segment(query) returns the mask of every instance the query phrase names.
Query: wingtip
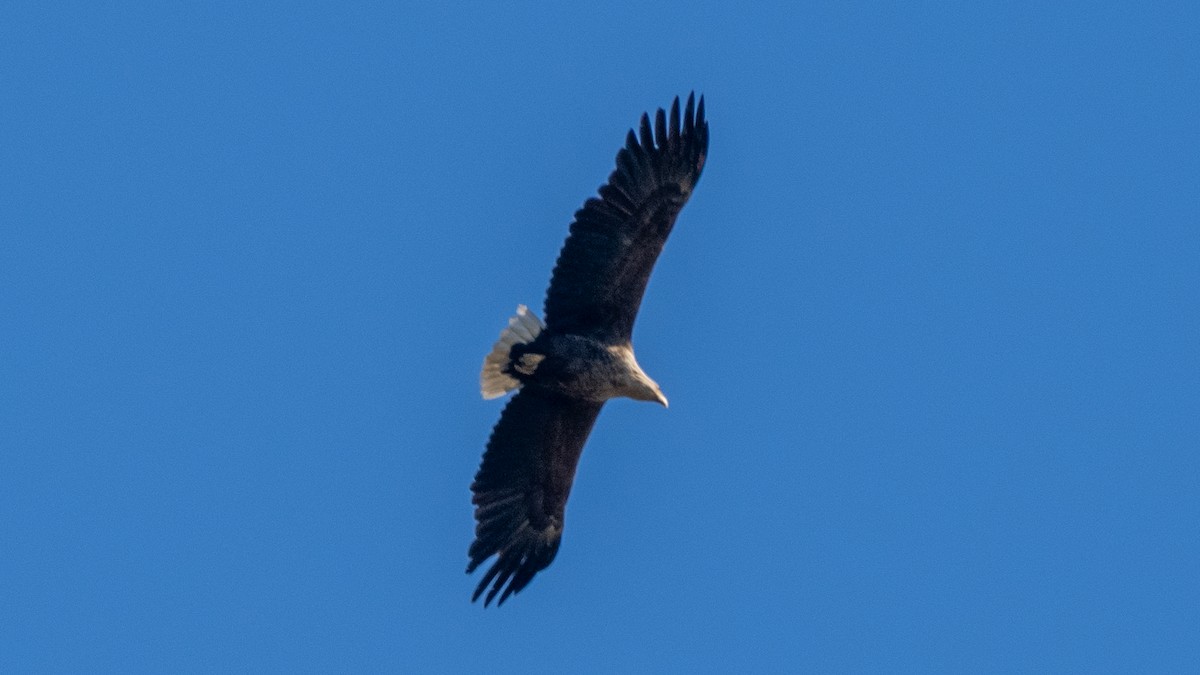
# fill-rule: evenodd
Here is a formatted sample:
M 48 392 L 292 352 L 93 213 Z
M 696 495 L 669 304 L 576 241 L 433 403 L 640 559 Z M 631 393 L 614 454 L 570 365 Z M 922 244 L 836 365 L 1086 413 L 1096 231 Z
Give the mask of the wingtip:
M 670 108 L 669 119 L 670 126 L 669 133 L 669 137 L 673 143 L 679 142 L 680 128 L 680 97 L 676 95 Z
M 654 137 L 649 115 L 648 113 L 643 113 L 640 122 L 640 135 L 642 148 L 648 152 L 654 150 Z
M 511 584 L 506 587 L 505 591 L 501 594 L 497 602 L 497 607 L 502 606 L 507 599 L 511 596 L 515 595 L 518 591 L 514 590 L 514 586 Z

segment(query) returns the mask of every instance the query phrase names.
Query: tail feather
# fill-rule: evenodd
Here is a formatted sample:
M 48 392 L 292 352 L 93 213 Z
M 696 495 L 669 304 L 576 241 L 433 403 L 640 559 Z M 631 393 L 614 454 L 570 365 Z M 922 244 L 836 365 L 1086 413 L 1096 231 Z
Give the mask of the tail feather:
M 534 341 L 545 326 L 525 305 L 518 305 L 517 314 L 510 318 L 507 327 L 501 332 L 498 340 L 485 358 L 480 376 L 481 393 L 484 399 L 492 399 L 497 398 L 520 386 L 520 382 L 505 371 L 510 362 L 511 348 L 517 344 L 526 344 Z

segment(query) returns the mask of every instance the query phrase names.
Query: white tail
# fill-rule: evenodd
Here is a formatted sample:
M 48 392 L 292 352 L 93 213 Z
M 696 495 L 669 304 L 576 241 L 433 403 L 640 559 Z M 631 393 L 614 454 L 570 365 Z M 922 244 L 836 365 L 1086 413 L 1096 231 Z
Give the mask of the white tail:
M 518 305 L 517 314 L 510 318 L 507 327 L 501 332 L 498 340 L 485 358 L 480 376 L 481 393 L 484 399 L 492 399 L 497 398 L 520 386 L 520 382 L 503 371 L 510 360 L 510 351 L 513 345 L 532 343 L 544 328 L 539 318 L 522 305 Z

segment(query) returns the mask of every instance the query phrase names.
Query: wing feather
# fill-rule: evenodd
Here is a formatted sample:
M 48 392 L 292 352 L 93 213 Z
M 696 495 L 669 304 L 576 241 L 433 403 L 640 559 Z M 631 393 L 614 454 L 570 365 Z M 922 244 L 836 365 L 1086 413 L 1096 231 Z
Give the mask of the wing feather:
M 678 97 L 672 104 L 669 116 L 662 108 L 656 112 L 652 126 L 650 115 L 642 114 L 638 132 L 629 130 L 624 148 L 616 155 L 616 168 L 599 191 L 599 198 L 589 198 L 577 213 L 553 273 L 545 304 L 546 327 L 559 332 L 576 333 L 615 343 L 629 341 L 649 276 L 678 215 L 698 180 L 706 160 L 708 136 L 703 97 L 696 108 L 694 95 L 689 97 L 681 117 Z
M 526 386 L 510 400 L 493 432 L 471 489 L 475 506 L 476 537 L 469 550 L 468 574 L 494 555 L 496 559 L 475 590 L 472 600 L 477 600 L 486 590 L 485 607 L 499 595 L 498 605 L 526 586 L 536 573 L 551 563 L 560 545 L 566 504 L 582 449 L 603 404 L 565 397 L 534 386 Z

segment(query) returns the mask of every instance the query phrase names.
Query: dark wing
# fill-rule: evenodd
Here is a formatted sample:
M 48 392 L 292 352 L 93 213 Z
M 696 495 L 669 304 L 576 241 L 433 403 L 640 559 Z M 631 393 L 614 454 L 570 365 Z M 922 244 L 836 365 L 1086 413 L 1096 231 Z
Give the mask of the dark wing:
M 491 436 L 479 470 L 471 487 L 475 507 L 476 537 L 469 550 L 468 574 L 495 553 L 498 557 L 479 584 L 472 598 L 476 600 L 492 584 L 485 600 L 486 607 L 503 588 L 498 604 L 526 586 L 536 573 L 550 564 L 560 545 L 565 507 L 582 449 L 603 404 L 570 398 L 532 386 L 526 386 L 508 402 Z
M 689 96 L 681 121 L 678 98 L 673 102 L 669 117 L 659 108 L 652 131 L 649 116 L 642 115 L 639 140 L 631 129 L 625 146 L 616 156 L 616 169 L 599 189 L 599 198 L 590 198 L 577 213 L 555 267 L 545 303 L 546 325 L 552 331 L 582 334 L 613 343 L 628 341 L 649 277 L 678 214 L 689 197 L 705 164 L 709 136 L 702 97 L 693 114 L 694 95 Z

